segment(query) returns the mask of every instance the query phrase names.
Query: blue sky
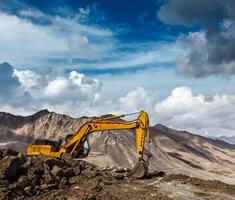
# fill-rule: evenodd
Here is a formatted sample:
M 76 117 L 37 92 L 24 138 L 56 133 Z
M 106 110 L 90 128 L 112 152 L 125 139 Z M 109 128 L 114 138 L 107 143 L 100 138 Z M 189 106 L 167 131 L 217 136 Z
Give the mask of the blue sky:
M 187 129 L 202 134 L 233 134 L 234 128 L 231 124 L 227 124 L 212 110 L 223 104 L 223 109 L 218 109 L 221 116 L 228 116 L 232 123 L 235 117 L 234 112 L 227 112 L 234 107 L 234 96 L 235 50 L 235 18 L 232 9 L 235 5 L 231 0 L 224 2 L 220 0 L 200 0 L 196 2 L 192 0 L 138 0 L 131 2 L 120 0 L 103 0 L 99 1 L 83 0 L 33 0 L 0 0 L 0 63 L 6 62 L 10 63 L 12 69 L 2 71 L 2 80 L 15 87 L 17 91 L 5 92 L 5 85 L 1 84 L 2 99 L 9 98 L 20 99 L 11 101 L 7 104 L 0 101 L 1 110 L 22 114 L 32 113 L 46 107 L 51 110 L 76 116 L 87 115 L 98 115 L 108 112 L 112 113 L 129 112 L 144 109 L 151 113 L 153 124 L 159 122 L 177 128 Z M 206 125 L 199 121 L 202 115 L 211 122 Z M 195 112 L 195 106 L 201 106 L 199 114 Z M 178 98 L 182 98 L 184 102 L 178 102 Z M 213 113 L 205 116 L 205 112 Z

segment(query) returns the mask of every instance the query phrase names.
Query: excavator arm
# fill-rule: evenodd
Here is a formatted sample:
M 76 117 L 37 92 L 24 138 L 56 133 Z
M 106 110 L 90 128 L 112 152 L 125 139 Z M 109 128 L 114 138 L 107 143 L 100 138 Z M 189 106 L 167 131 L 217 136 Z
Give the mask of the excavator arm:
M 146 169 L 148 165 L 148 161 L 145 161 L 143 157 L 144 155 L 144 148 L 145 142 L 150 143 L 149 124 L 149 118 L 147 112 L 141 111 L 137 119 L 132 121 L 123 121 L 117 120 L 131 114 L 106 117 L 96 118 L 83 124 L 75 134 L 63 145 L 58 148 L 58 150 L 53 150 L 53 145 L 43 144 L 36 144 L 28 145 L 27 150 L 27 155 L 37 155 L 41 154 L 47 156 L 55 157 L 60 158 L 64 152 L 65 153 L 69 154 L 73 157 L 78 157 L 80 152 L 82 151 L 83 145 L 89 135 L 94 132 L 99 131 L 112 130 L 135 129 L 136 135 L 136 151 L 139 157 L 139 161 L 134 168 L 137 168 L 138 173 L 136 178 L 140 178 L 146 174 Z M 141 168 L 143 170 L 138 170 Z M 133 172 L 131 175 L 133 176 Z M 149 160 L 149 154 L 148 157 Z

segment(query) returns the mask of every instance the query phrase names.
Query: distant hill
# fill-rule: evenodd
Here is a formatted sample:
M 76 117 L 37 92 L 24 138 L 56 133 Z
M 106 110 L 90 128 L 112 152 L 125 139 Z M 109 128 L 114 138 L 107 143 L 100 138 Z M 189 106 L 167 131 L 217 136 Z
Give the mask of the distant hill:
M 218 137 L 215 137 L 212 139 L 216 139 L 220 140 L 233 144 L 235 144 L 235 136 L 222 136 Z

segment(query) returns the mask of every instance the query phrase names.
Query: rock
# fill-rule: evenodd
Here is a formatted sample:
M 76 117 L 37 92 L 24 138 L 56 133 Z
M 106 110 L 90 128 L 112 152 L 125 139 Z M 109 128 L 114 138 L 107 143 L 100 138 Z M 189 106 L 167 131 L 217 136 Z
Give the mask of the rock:
M 54 158 L 49 159 L 45 160 L 45 162 L 49 167 L 51 169 L 55 166 L 62 168 L 65 166 L 65 162 L 62 160 Z
M 108 170 L 108 166 L 104 166 L 102 167 L 98 167 L 98 170 L 103 171 L 107 171 Z
M 21 166 L 21 161 L 19 157 L 15 156 L 5 156 L 0 162 L 0 179 L 5 179 L 11 181 L 14 179 L 16 179 L 17 172 L 18 172 Z
M 66 186 L 70 184 L 69 180 L 65 177 L 62 177 L 61 181 L 60 182 L 60 186 Z
M 95 191 L 95 192 L 99 192 L 104 188 L 99 184 L 96 185 L 96 186 L 91 189 Z
M 57 181 L 56 177 L 53 175 L 48 166 L 48 168 L 46 167 L 44 167 L 44 179 L 47 184 L 50 184 L 58 182 Z
M 79 163 L 79 161 L 78 160 L 74 160 L 69 154 L 63 154 L 62 156 L 62 160 L 68 165 L 72 167 L 76 167 Z
M 4 150 L 0 149 L 0 161 L 3 157 L 3 151 Z
M 88 178 L 94 178 L 99 175 L 101 175 L 100 171 L 96 170 L 92 171 L 94 170 L 86 170 L 85 176 Z
M 28 167 L 23 165 L 24 166 L 21 166 L 18 172 L 19 177 L 20 176 L 23 175 L 27 175 Z
M 108 171 L 112 171 L 117 169 L 117 167 L 113 165 L 111 166 L 107 166 L 106 169 Z
M 25 187 L 30 185 L 30 181 L 28 177 L 26 176 L 20 176 L 17 182 L 20 187 L 25 188 Z
M 81 166 L 79 165 L 73 169 L 74 173 L 76 176 L 80 174 L 81 172 Z
M 47 190 L 54 189 L 58 189 L 58 185 L 54 183 L 52 184 L 42 184 L 40 187 L 41 190 Z
M 160 177 L 162 177 L 166 176 L 166 173 L 162 171 L 152 171 L 154 172 L 149 172 L 146 176 L 146 178 Z
M 75 197 L 68 197 L 67 200 L 77 200 L 77 198 Z
M 18 154 L 19 153 L 11 149 L 4 149 L 6 148 L 2 149 L 2 157 L 11 156 L 17 156 Z
M 51 172 L 55 177 L 62 177 L 64 175 L 63 170 L 59 167 L 55 165 L 52 169 Z
M 70 185 L 77 183 L 77 181 L 72 179 L 69 179 L 69 184 L 72 184 Z
M 75 176 L 75 173 L 73 169 L 71 168 L 69 168 L 63 171 L 65 177 L 69 178 Z
M 113 172 L 119 173 L 123 173 L 127 172 L 127 168 L 119 167 L 118 167 L 112 171 L 115 171 Z
M 96 200 L 96 194 L 90 194 L 86 197 L 86 195 L 84 199 L 83 197 L 83 200 Z
M 125 177 L 125 175 L 123 174 L 115 174 L 112 176 L 118 180 L 123 180 Z
M 9 181 L 7 180 L 1 180 L 0 178 L 0 183 L 1 187 L 4 186 L 5 186 L 9 185 Z
M 19 152 L 17 156 L 20 158 L 22 164 L 26 162 L 26 158 L 24 154 L 21 152 L 20 153 Z
M 81 170 L 84 170 L 86 166 L 86 162 L 82 160 L 79 162 L 79 164 L 81 168 Z
M 31 195 L 32 189 L 32 187 L 30 186 L 28 186 L 24 188 L 24 191 L 29 195 Z
M 32 180 L 33 179 L 37 179 L 37 178 L 42 176 L 44 172 L 43 165 L 38 164 L 33 166 L 32 166 L 28 168 L 27 173 L 28 178 Z

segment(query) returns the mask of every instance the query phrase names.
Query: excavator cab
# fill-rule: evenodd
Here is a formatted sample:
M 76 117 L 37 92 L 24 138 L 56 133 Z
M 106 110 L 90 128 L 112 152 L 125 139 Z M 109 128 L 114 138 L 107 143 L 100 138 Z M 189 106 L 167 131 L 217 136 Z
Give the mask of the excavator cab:
M 69 135 L 65 138 L 67 139 L 61 138 L 58 139 L 60 140 L 56 140 L 42 139 L 38 138 L 34 140 L 33 145 L 47 145 L 51 146 L 53 152 L 54 151 L 59 151 L 59 150 L 63 143 L 63 141 L 68 141 L 71 136 L 72 135 Z M 74 158 L 83 158 L 87 157 L 90 151 L 90 146 L 88 138 L 87 137 L 84 141 L 80 151 L 75 155 L 74 154 Z

